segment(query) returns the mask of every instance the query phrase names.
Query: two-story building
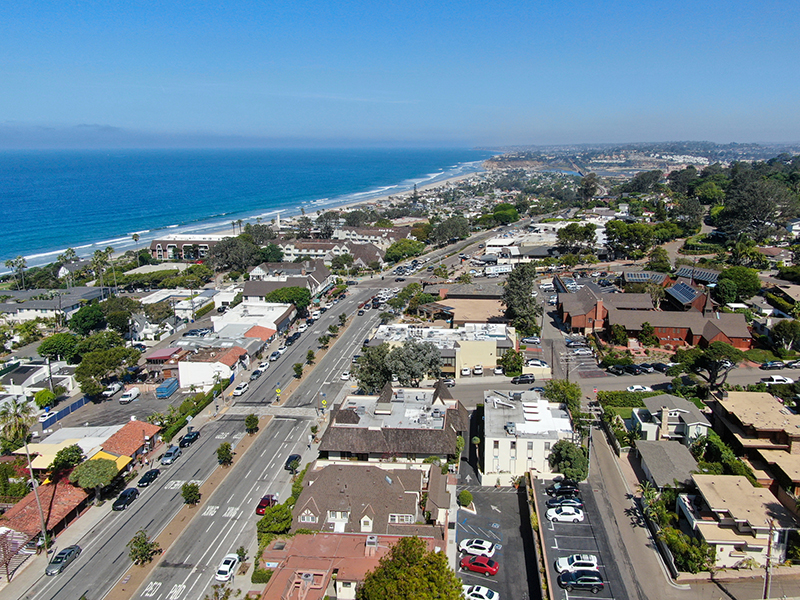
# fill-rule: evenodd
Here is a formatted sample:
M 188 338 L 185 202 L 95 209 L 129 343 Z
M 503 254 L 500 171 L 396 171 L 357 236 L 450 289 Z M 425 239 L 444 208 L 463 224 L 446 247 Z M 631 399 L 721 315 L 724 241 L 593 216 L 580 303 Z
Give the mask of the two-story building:
M 710 422 L 699 408 L 691 402 L 683 398 L 669 394 L 663 394 L 656 396 L 648 397 L 643 400 L 645 407 L 632 409 L 633 429 L 639 429 L 641 440 L 674 440 L 688 446 L 699 437 L 706 435 L 711 427 Z

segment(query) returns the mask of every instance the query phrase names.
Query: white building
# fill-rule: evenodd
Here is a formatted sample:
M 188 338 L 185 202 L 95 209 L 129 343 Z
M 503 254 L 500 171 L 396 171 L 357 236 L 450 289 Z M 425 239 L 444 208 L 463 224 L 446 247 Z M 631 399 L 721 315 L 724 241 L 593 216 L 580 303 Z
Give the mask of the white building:
M 285 331 L 289 327 L 297 312 L 296 308 L 290 304 L 281 304 L 247 300 L 229 309 L 223 313 L 212 316 L 211 318 L 215 332 L 219 333 L 224 328 L 231 325 L 238 325 L 259 326 L 279 332 Z
M 199 389 L 208 389 L 218 381 L 227 381 L 249 366 L 250 360 L 247 352 L 244 348 L 237 346 L 227 348 L 214 347 L 198 349 L 178 363 L 180 387 L 185 388 L 193 386 Z
M 572 440 L 573 432 L 571 421 L 567 412 L 561 405 L 549 402 L 533 391 L 506 394 L 495 391 L 486 391 L 484 421 L 485 437 L 479 450 L 483 463 L 482 486 L 496 485 L 498 481 L 504 486 L 512 485 L 512 478 L 521 476 L 530 471 L 540 478 L 545 478 L 554 474 L 547 461 L 553 445 L 561 439 Z

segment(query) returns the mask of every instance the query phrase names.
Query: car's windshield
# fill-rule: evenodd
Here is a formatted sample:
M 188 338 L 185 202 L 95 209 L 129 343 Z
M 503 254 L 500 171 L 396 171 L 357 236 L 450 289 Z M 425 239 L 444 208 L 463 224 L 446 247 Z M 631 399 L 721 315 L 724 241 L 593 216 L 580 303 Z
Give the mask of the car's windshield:
M 59 554 L 52 560 L 53 564 L 58 564 L 62 563 L 65 559 L 66 558 L 66 554 Z

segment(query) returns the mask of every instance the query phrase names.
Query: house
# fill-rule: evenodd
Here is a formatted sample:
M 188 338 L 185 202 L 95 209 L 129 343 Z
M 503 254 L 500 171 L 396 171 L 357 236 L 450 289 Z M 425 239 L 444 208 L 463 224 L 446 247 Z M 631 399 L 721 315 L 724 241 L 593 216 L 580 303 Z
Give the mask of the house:
M 672 310 L 685 311 L 693 310 L 701 312 L 705 314 L 709 314 L 717 310 L 718 304 L 713 301 L 709 292 L 689 285 L 688 280 L 683 279 L 678 281 L 671 286 L 665 289 L 665 302 L 661 305 Z
M 411 227 L 371 228 L 339 227 L 334 230 L 331 239 L 351 242 L 356 243 L 370 243 L 384 250 L 397 241 L 412 237 L 411 232 Z
M 57 273 L 57 278 L 62 279 L 66 279 L 70 282 L 74 279 L 75 275 L 87 270 L 91 270 L 92 262 L 90 259 L 82 259 L 62 264 Z
M 715 284 L 719 278 L 720 272 L 708 269 L 697 268 L 696 266 L 681 266 L 676 270 L 675 275 L 676 278 L 685 278 L 689 280 L 692 285 L 698 283 L 707 285 L 710 284 Z
M 63 361 L 54 361 L 48 362 L 44 360 L 31 360 L 10 365 L 9 370 L 0 377 L 0 385 L 7 394 L 31 398 L 39 391 L 43 389 L 50 389 L 51 381 L 53 387 L 61 385 L 70 393 L 78 387 L 74 375 L 76 367 L 68 365 Z
M 186 355 L 178 364 L 180 386 L 186 388 L 193 386 L 200 388 L 209 388 L 219 381 L 229 381 L 237 374 L 248 367 L 250 363 L 250 358 L 247 351 L 239 346 L 227 347 L 213 347 L 199 348 Z
M 657 490 L 661 490 L 667 485 L 672 486 L 677 485 L 681 487 L 686 487 L 692 484 L 692 473 L 697 470 L 697 462 L 685 445 L 670 441 L 654 441 L 638 440 L 636 444 L 636 450 L 640 458 L 642 469 L 647 479 Z
M 349 254 L 353 257 L 355 266 L 366 268 L 374 261 L 383 264 L 384 253 L 376 244 L 365 242 L 333 241 L 317 240 L 313 241 L 301 240 L 286 240 L 277 243 L 283 254 L 283 261 L 292 262 L 298 258 L 319 259 L 329 266 L 334 256 Z
M 779 263 L 783 265 L 791 264 L 793 261 L 793 257 L 792 253 L 788 248 L 770 247 L 757 247 L 756 250 L 768 260 L 770 268 L 776 268 Z
M 499 485 L 510 486 L 513 478 L 522 476 L 529 471 L 542 479 L 553 474 L 548 459 L 553 445 L 561 439 L 573 440 L 573 430 L 570 418 L 564 407 L 541 398 L 538 392 L 532 391 L 505 394 L 497 391 L 484 391 L 484 439 L 481 443 L 480 453 L 483 463 L 481 482 L 483 486 Z
M 338 464 L 326 466 L 319 470 L 306 472 L 303 489 L 293 509 L 293 529 L 308 529 L 339 533 L 372 533 L 401 535 L 405 525 L 414 525 L 425 520 L 420 505 L 423 483 L 423 471 L 415 469 L 385 471 L 376 465 L 351 465 Z
M 607 322 L 611 309 L 626 315 L 640 313 L 648 316 L 653 313 L 653 305 L 651 295 L 646 293 L 602 294 L 590 284 L 573 293 L 562 293 L 558 295 L 558 312 L 561 319 L 572 332 L 579 332 L 587 334 L 610 327 Z
M 251 270 L 250 275 L 251 280 L 245 283 L 242 291 L 244 300 L 258 300 L 263 301 L 265 296 L 271 292 L 286 287 L 303 287 L 308 289 L 312 296 L 316 296 L 333 287 L 335 279 L 322 260 L 317 259 L 296 263 L 264 263 Z
M 796 237 L 800 232 L 800 219 L 793 219 L 788 221 L 786 225 L 787 230 L 792 236 Z
M 4 290 L 0 296 L 0 321 L 4 320 L 10 323 L 19 323 L 40 318 L 53 318 L 63 323 L 70 319 L 81 307 L 90 302 L 104 298 L 110 294 L 110 289 L 103 287 L 74 287 L 64 290 L 50 290 L 40 289 L 18 290 Z
M 636 408 L 632 409 L 633 429 L 641 431 L 641 440 L 675 440 L 686 446 L 690 446 L 693 441 L 702 436 L 707 434 L 711 428 L 711 424 L 701 410 L 691 402 L 683 398 L 669 394 L 662 394 L 643 399 L 646 408 Z
M 195 260 L 205 258 L 215 245 L 231 236 L 223 234 L 208 234 L 186 235 L 176 234 L 167 236 L 151 241 L 149 249 L 153 258 L 159 260 Z
M 330 424 L 321 438 L 319 449 L 321 459 L 352 459 L 369 462 L 397 460 L 422 464 L 426 458 L 437 457 L 444 460 L 457 457 L 457 438 L 468 434 L 469 420 L 467 411 L 459 401 L 453 399 L 446 387 L 440 382 L 433 388 L 393 388 L 388 382 L 379 396 L 347 396 L 333 413 Z
M 701 538 L 714 548 L 715 568 L 733 568 L 754 563 L 764 567 L 769 552 L 773 565 L 786 561 L 790 533 L 798 529 L 797 523 L 791 512 L 787 509 L 765 488 L 755 488 L 745 476 L 694 474 L 692 478 L 697 490 L 696 494 L 680 494 L 677 503 L 677 512 L 681 518 L 685 518 L 697 537 Z
M 392 546 L 400 540 L 399 536 L 368 534 L 340 534 L 319 532 L 308 535 L 298 535 L 287 538 L 279 538 L 269 544 L 258 559 L 260 568 L 269 568 L 273 573 L 262 595 L 264 599 L 280 598 L 286 600 L 323 600 L 327 598 L 341 600 L 355 600 L 357 588 L 367 574 L 378 566 L 380 560 L 390 552 Z M 444 539 L 421 536 L 430 551 L 444 550 Z
M 88 494 L 82 489 L 72 485 L 65 477 L 38 486 L 39 500 L 44 513 L 46 530 L 52 534 L 57 535 L 82 514 L 88 505 Z M 30 540 L 41 532 L 41 522 L 35 493 L 32 491 L 3 514 L 3 526 L 26 536 Z
M 654 311 L 620 310 L 609 306 L 606 321 L 607 327 L 622 325 L 630 337 L 638 337 L 644 323 L 649 323 L 654 329 L 654 335 L 658 338 L 661 345 L 678 346 L 697 346 L 706 347 L 714 341 L 722 341 L 741 350 L 749 350 L 754 343 L 744 315 L 740 313 L 720 313 L 706 314 L 696 311 L 679 312 L 673 311 Z
M 134 459 L 147 453 L 155 447 L 157 434 L 161 430 L 161 426 L 138 420 L 132 419 L 102 444 L 103 451 Z

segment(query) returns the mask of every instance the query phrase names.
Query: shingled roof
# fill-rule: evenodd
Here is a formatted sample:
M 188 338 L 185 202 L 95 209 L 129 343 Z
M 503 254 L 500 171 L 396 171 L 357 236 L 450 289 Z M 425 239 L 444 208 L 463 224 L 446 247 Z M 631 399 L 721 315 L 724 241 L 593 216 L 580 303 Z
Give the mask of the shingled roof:
M 38 491 L 41 504 L 45 517 L 46 526 L 48 530 L 56 529 L 70 513 L 78 508 L 86 499 L 88 495 L 84 490 L 71 484 L 65 477 L 56 481 L 39 486 Z M 34 492 L 31 492 L 6 512 L 0 519 L 0 525 L 4 526 L 32 537 L 41 532 L 41 522 Z
M 161 430 L 160 426 L 137 420 L 127 423 L 107 440 L 101 445 L 104 451 L 113 453 L 125 456 L 134 457 L 145 444 L 145 436 L 152 440 L 155 435 Z

